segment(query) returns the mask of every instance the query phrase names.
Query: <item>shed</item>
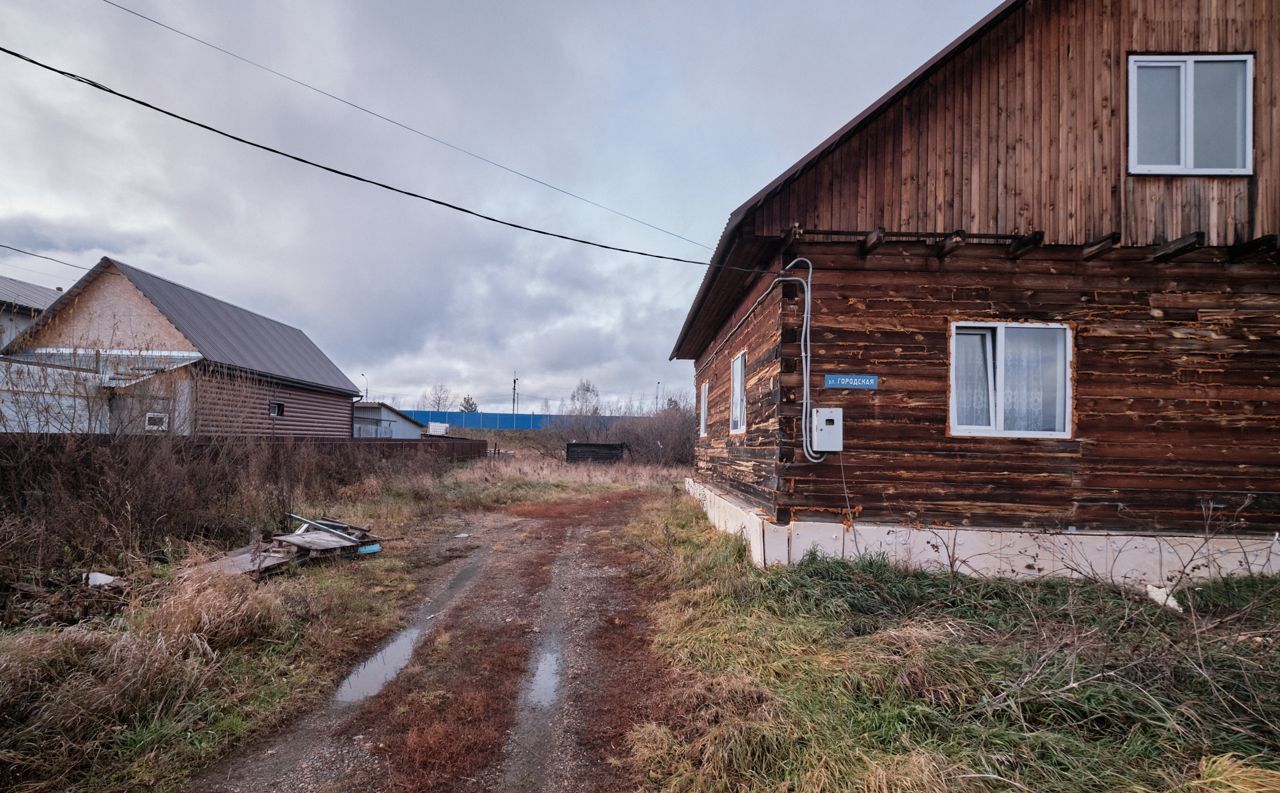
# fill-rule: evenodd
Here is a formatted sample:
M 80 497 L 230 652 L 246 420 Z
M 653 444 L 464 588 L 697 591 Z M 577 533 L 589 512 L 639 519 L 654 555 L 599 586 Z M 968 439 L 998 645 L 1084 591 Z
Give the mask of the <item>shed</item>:
M 384 402 L 361 402 L 354 404 L 353 437 L 364 438 L 420 439 L 425 425 L 411 416 Z
M 701 424 L 693 488 L 722 528 L 748 530 L 758 562 L 794 561 L 813 546 L 837 555 L 871 548 L 938 562 L 938 548 L 957 540 L 992 549 L 990 568 L 1007 574 L 1055 568 L 1039 544 L 1055 532 L 1092 532 L 1089 569 L 1135 569 L 1150 581 L 1171 573 L 1160 565 L 1187 563 L 1167 542 L 1125 539 L 1207 532 L 1228 536 L 1280 531 L 1280 296 L 1275 242 L 1280 229 L 1280 125 L 1250 122 L 1280 102 L 1280 5 L 1266 1 L 1008 0 L 732 213 L 671 355 L 694 361 Z M 1140 547 L 1142 560 L 1124 558 L 1125 549 Z
M 621 462 L 625 453 L 628 449 L 626 443 L 604 443 L 570 442 L 566 444 L 566 463 L 587 463 L 610 464 Z

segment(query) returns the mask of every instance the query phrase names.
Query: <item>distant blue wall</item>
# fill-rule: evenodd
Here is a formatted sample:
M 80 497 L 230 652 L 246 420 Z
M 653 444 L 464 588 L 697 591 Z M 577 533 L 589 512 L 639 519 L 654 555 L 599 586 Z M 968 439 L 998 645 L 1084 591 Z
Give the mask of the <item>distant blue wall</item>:
M 443 411 L 421 410 L 404 410 L 403 412 L 423 424 L 430 422 L 441 422 L 449 424 L 451 433 L 456 429 L 543 430 L 560 418 L 581 420 L 581 417 L 571 417 L 560 414 L 523 414 L 519 413 Z M 601 416 L 598 419 L 606 426 L 623 417 Z

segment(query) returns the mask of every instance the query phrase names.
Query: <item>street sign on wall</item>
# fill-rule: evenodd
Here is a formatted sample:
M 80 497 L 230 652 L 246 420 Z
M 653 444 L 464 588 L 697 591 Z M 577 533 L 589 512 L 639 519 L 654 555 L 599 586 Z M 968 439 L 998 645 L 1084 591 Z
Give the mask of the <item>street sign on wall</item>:
M 878 389 L 878 375 L 862 374 L 824 374 L 824 388 L 831 389 Z

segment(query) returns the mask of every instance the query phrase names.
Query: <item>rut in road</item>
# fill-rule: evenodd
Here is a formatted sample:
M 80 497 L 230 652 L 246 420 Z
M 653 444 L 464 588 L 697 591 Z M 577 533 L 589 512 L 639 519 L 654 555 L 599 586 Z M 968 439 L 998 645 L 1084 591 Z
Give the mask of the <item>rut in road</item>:
M 666 683 L 667 668 L 651 652 L 647 607 L 658 595 L 637 578 L 615 537 L 651 494 L 629 491 L 570 501 L 513 506 L 504 514 L 486 514 L 470 540 L 483 548 L 456 563 L 419 612 L 438 611 L 422 628 L 406 669 L 361 704 L 330 706 L 305 717 L 279 737 L 218 767 L 192 788 L 203 793 L 289 793 L 293 791 L 544 791 L 612 791 L 636 787 L 626 764 L 626 734 L 633 725 L 648 718 Z

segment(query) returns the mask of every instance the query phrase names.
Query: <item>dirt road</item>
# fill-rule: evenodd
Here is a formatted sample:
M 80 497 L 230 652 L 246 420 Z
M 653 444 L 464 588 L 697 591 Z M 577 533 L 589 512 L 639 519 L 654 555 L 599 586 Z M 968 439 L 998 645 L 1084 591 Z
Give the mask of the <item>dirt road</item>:
M 201 793 L 287 793 L 291 791 L 408 790 L 536 792 L 541 791 L 614 791 L 636 787 L 624 761 L 629 727 L 650 717 L 667 672 L 650 651 L 645 606 L 656 595 L 635 577 L 614 539 L 644 498 L 640 493 L 613 493 L 587 499 L 516 506 L 504 512 L 471 516 L 447 550 L 458 558 L 440 568 L 424 601 L 405 628 L 351 674 L 327 705 L 302 718 L 282 734 L 240 751 L 190 786 Z

